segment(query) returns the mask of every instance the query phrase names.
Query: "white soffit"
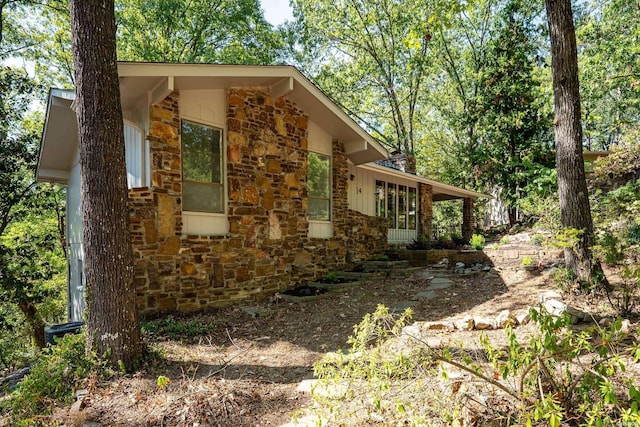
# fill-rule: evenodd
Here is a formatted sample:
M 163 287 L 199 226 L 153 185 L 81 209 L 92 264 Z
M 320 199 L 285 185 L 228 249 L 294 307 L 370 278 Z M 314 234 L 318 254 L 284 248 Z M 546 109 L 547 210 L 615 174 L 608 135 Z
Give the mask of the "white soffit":
M 217 65 L 211 64 L 178 64 L 119 62 L 119 70 L 123 111 L 135 108 L 141 98 L 146 96 L 155 103 L 174 90 L 225 89 L 235 87 L 270 87 L 274 97 L 285 96 L 293 102 L 307 114 L 311 120 L 321 127 L 334 138 L 342 142 L 361 141 L 360 146 L 352 146 L 348 156 L 356 165 L 378 160 L 388 157 L 388 151 L 294 67 L 288 66 Z M 359 147 L 364 150 L 357 151 Z
M 470 197 L 475 198 L 493 198 L 492 196 L 470 190 L 460 188 L 447 184 L 425 178 L 418 175 L 411 174 L 376 164 L 359 165 L 358 167 L 386 175 L 392 176 L 426 184 L 431 185 L 433 190 L 433 200 L 438 201 L 457 199 Z
M 36 175 L 37 181 L 56 182 L 66 184 L 77 147 L 78 138 L 76 113 L 71 107 L 76 94 L 73 90 L 51 89 L 48 101 L 43 134 L 41 142 Z

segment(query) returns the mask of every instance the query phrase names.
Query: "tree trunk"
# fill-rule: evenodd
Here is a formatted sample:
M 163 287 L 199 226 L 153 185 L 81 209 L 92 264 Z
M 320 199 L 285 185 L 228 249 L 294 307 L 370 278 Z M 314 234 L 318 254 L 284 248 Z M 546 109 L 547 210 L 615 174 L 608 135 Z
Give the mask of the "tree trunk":
M 80 154 L 84 268 L 86 280 L 88 316 L 88 346 L 101 355 L 105 355 L 113 366 L 123 365 L 128 370 L 134 367 L 140 358 L 142 347 L 133 280 L 133 260 L 128 221 L 128 198 L 125 161 L 123 124 L 116 59 L 114 0 L 70 0 L 72 40 Z
M 20 309 L 25 317 L 25 319 L 31 330 L 31 334 L 34 341 L 38 348 L 42 349 L 46 346 L 44 332 L 45 323 L 38 312 L 36 306 L 27 301 L 23 301 L 18 304 Z
M 575 248 L 565 249 L 565 262 L 568 268 L 574 271 L 579 281 L 589 284 L 605 281 L 599 261 L 593 259 L 591 248 L 594 243 L 593 227 L 584 168 L 580 103 L 576 41 L 571 4 L 571 0 L 545 0 L 550 34 L 552 59 L 552 70 L 554 91 L 556 156 L 559 198 L 561 211 L 561 223 L 565 227 L 583 231 Z

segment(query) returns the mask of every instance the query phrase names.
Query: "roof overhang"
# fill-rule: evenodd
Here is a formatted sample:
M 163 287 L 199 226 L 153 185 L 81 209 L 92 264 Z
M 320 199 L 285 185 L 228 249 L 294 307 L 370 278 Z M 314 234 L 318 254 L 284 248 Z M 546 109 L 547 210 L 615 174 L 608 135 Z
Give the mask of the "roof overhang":
M 123 115 L 127 117 L 144 102 L 148 105 L 160 102 L 173 91 L 224 89 L 239 87 L 254 87 L 269 88 L 273 98 L 284 96 L 293 102 L 307 114 L 310 120 L 327 132 L 333 139 L 343 142 L 347 156 L 356 165 L 383 159 L 389 156 L 387 150 L 352 119 L 323 92 L 293 66 L 265 66 L 237 65 L 118 62 L 118 68 Z M 37 170 L 37 180 L 66 183 L 68 178 L 77 147 L 77 120 L 72 105 L 75 95 L 73 90 L 51 89 L 49 96 Z
M 333 138 L 344 143 L 347 156 L 355 165 L 378 160 L 388 157 L 388 151 L 339 107 L 323 92 L 294 67 L 290 66 L 221 65 L 207 64 L 184 64 L 120 62 L 118 68 L 123 112 L 126 116 L 128 111 L 135 109 L 142 99 L 147 99 L 149 104 L 159 102 L 173 91 L 224 89 L 236 87 L 258 87 L 269 88 L 274 99 L 283 96 L 292 101 L 308 115 L 310 120 L 319 126 Z
M 72 90 L 58 89 L 52 88 L 49 93 L 43 132 L 40 147 L 36 176 L 37 181 L 54 182 L 63 184 L 67 183 L 77 147 L 78 135 L 76 114 L 72 106 L 76 93 Z
M 372 164 L 360 165 L 359 167 L 368 170 L 396 177 L 426 184 L 432 186 L 433 194 L 433 201 L 439 201 L 459 199 L 470 198 L 493 198 L 492 196 L 470 190 L 464 189 L 447 184 L 425 178 L 418 175 L 411 174 L 387 167 L 371 163 Z

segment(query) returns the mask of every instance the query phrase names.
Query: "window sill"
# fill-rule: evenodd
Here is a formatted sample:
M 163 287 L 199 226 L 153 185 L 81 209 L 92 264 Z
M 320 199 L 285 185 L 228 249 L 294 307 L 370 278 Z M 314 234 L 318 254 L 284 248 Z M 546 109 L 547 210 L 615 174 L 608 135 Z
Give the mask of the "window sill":
M 214 236 L 227 235 L 229 232 L 229 223 L 226 215 L 221 213 L 196 212 L 190 211 L 183 211 L 182 216 L 183 228 L 182 233 L 189 235 L 207 235 Z

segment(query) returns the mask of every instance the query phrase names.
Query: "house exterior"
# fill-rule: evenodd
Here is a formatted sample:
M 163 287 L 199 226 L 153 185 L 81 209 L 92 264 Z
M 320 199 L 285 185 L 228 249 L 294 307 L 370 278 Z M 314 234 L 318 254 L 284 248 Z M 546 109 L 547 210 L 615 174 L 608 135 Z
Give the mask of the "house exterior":
M 432 201 L 464 198 L 465 220 L 462 232 L 470 235 L 474 198 L 482 195 L 373 163 L 388 158 L 387 151 L 295 68 L 286 66 L 241 66 L 193 64 L 119 63 L 119 71 L 124 123 L 129 193 L 130 227 L 134 257 L 138 308 L 143 312 L 192 311 L 265 296 L 383 252 L 389 243 L 407 243 L 421 234 L 431 235 Z M 79 153 L 73 91 L 51 89 L 37 170 L 37 179 L 67 185 L 67 233 L 70 319 L 81 319 L 84 299 Z

